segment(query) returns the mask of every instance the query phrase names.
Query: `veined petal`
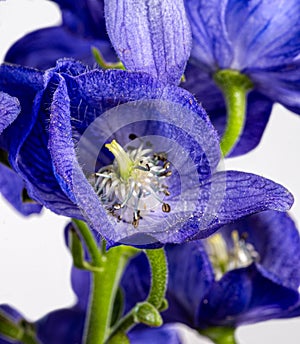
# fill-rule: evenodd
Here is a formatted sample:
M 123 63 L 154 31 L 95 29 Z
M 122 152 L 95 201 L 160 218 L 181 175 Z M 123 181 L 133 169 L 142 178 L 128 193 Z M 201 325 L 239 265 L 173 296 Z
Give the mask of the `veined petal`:
M 293 205 L 293 196 L 282 186 L 272 181 L 257 175 L 243 172 L 233 171 L 219 172 L 212 177 L 211 182 L 215 183 L 215 187 L 224 183 L 225 187 L 225 191 L 223 194 L 223 200 L 219 203 L 220 205 L 210 223 L 206 225 L 205 230 L 201 230 L 201 220 L 196 214 L 195 218 L 190 221 L 195 224 L 198 219 L 199 227 L 199 232 L 195 235 L 194 239 L 198 239 L 206 237 L 225 224 L 235 221 L 247 215 L 266 210 L 271 210 L 286 211 Z M 210 189 L 210 181 L 203 185 L 203 195 L 205 195 L 206 188 Z M 200 197 L 199 208 L 201 210 L 201 201 L 207 202 L 204 197 Z
M 204 70 L 214 71 L 220 68 L 227 68 L 230 64 L 233 58 L 233 53 L 230 40 L 226 31 L 225 14 L 228 0 L 212 0 L 208 1 L 204 0 L 185 0 L 185 4 L 187 13 L 191 26 L 193 40 L 192 57 L 195 58 Z
M 234 50 L 234 60 L 230 67 L 241 70 L 248 67 L 255 68 L 266 68 L 278 66 L 292 62 L 294 58 L 298 56 L 300 52 L 300 24 L 299 20 L 300 4 L 298 0 L 285 1 L 279 0 L 262 0 L 242 1 L 228 0 L 226 11 L 226 23 L 228 34 Z
M 128 70 L 148 73 L 156 77 L 161 81 L 173 84 L 178 84 L 183 74 L 185 66 L 190 54 L 191 44 L 191 37 L 189 24 L 186 15 L 184 7 L 183 0 L 150 0 L 152 1 L 141 0 L 137 1 L 127 0 L 118 1 L 114 0 L 106 0 L 105 5 L 106 24 L 109 36 L 116 51 L 120 59 Z

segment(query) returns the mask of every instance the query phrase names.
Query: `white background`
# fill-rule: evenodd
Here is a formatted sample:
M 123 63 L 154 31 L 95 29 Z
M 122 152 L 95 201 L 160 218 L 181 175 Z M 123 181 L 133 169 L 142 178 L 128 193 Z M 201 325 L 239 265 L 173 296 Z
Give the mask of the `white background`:
M 71 260 L 64 244 L 63 229 L 67 219 L 44 210 L 40 216 L 33 216 L 25 218 L 17 214 L 12 208 L 0 195 L 0 303 L 8 303 L 20 310 L 29 320 L 35 320 L 54 309 L 71 306 L 75 301 L 75 297 L 70 287 L 69 277 L 70 277 Z M 298 224 L 300 224 L 300 189 L 299 178 L 300 118 L 286 110 L 281 105 L 276 105 L 261 143 L 257 149 L 243 157 L 226 160 L 226 169 L 233 169 L 256 173 L 277 181 L 291 190 L 295 197 L 295 203 L 290 213 Z M 38 28 L 54 25 L 60 22 L 60 15 L 55 5 L 49 1 L 33 0 L 12 0 L 0 1 L 0 61 L 2 61 L 5 53 L 10 45 L 25 34 Z M 280 344 L 284 342 L 288 344 L 300 344 L 300 318 L 296 319 L 270 321 L 240 328 L 237 332 L 237 337 L 240 344 Z M 185 329 L 184 334 L 187 343 L 209 343 L 205 340 Z

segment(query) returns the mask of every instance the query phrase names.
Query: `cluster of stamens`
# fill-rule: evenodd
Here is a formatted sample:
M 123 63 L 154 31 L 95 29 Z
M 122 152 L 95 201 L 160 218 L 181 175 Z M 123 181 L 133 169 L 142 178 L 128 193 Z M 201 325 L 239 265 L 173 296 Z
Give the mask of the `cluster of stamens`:
M 170 168 L 170 164 L 165 153 L 153 153 L 152 149 L 145 147 L 143 143 L 137 147 L 127 147 L 126 151 L 114 140 L 105 146 L 114 154 L 115 158 L 113 164 L 105 166 L 95 173 L 94 189 L 108 213 L 114 217 L 119 221 L 130 223 L 137 229 L 140 221 L 146 213 L 155 211 L 159 205 L 163 212 L 167 213 L 171 211 L 171 206 L 162 199 L 166 196 L 170 196 L 170 191 L 165 183 L 166 179 L 172 175 Z
M 247 233 L 240 235 L 236 230 L 231 232 L 232 247 L 230 248 L 221 234 L 217 233 L 210 237 L 206 241 L 206 249 L 208 253 L 209 257 L 214 269 L 216 280 L 220 279 L 227 271 L 249 266 L 251 263 L 259 260 L 259 255 L 252 244 L 246 242 L 247 237 Z

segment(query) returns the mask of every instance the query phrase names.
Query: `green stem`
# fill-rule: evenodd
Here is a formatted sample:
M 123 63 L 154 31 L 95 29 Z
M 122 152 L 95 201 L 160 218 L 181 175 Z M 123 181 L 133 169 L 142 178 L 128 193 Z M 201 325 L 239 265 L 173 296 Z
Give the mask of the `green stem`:
M 234 328 L 226 327 L 211 327 L 204 330 L 199 331 L 200 334 L 207 337 L 213 342 L 216 344 L 237 344 L 237 343 L 234 336 L 235 329 Z
M 226 102 L 227 112 L 227 125 L 220 143 L 221 149 L 224 156 L 227 156 L 235 146 L 239 139 L 244 127 L 246 115 L 247 93 L 254 86 L 248 77 L 235 70 L 224 70 L 220 70 L 215 73 L 214 78 L 215 82 L 222 91 Z
M 159 249 L 145 250 L 150 266 L 151 270 L 151 286 L 147 301 L 155 307 L 159 309 L 163 303 L 165 296 L 167 285 L 168 272 L 167 263 L 165 252 L 163 248 Z
M 104 343 L 109 333 L 109 330 L 113 308 L 114 301 L 119 283 L 128 258 L 124 253 L 123 247 L 116 247 L 109 250 L 102 258 L 101 266 L 99 272 L 93 272 L 92 277 L 91 296 L 88 314 L 86 321 L 85 336 L 85 344 L 100 344 Z

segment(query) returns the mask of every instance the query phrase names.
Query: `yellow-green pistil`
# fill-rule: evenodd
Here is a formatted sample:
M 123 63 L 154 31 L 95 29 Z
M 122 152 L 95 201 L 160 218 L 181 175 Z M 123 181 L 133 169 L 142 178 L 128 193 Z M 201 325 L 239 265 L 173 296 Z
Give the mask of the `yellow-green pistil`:
M 125 181 L 127 181 L 131 174 L 134 166 L 134 163 L 129 156 L 122 147 L 123 146 L 120 146 L 116 140 L 113 140 L 110 144 L 106 144 L 105 147 L 109 149 L 110 152 L 114 155 L 118 165 L 120 177 Z

